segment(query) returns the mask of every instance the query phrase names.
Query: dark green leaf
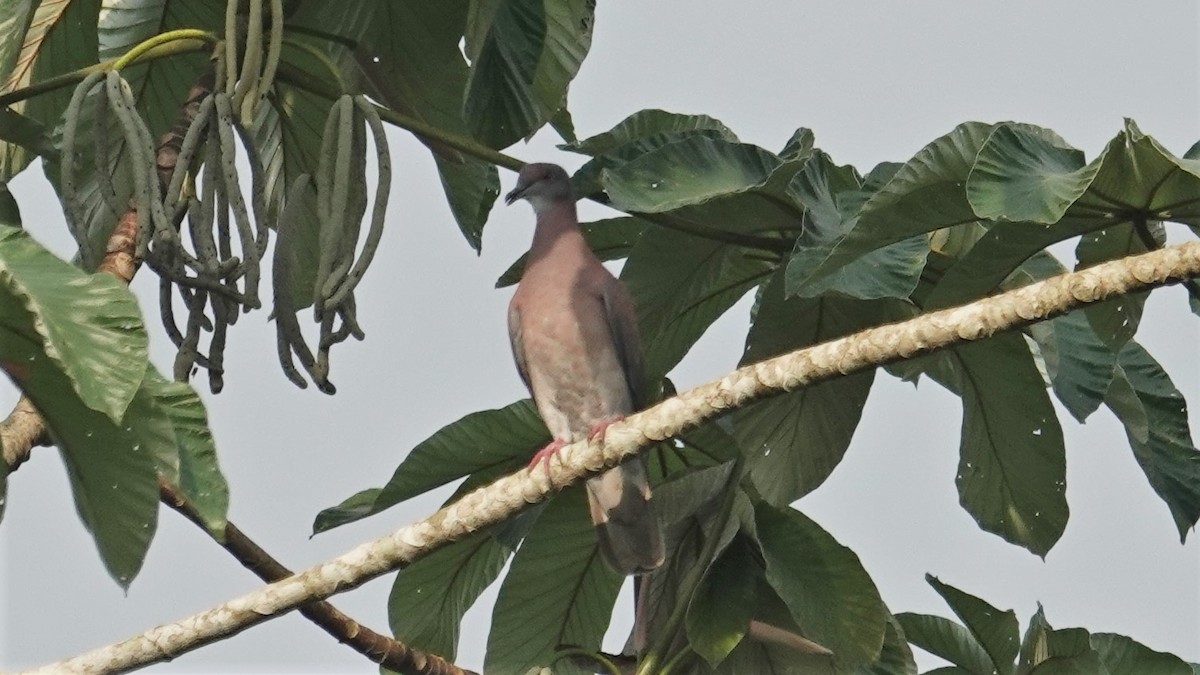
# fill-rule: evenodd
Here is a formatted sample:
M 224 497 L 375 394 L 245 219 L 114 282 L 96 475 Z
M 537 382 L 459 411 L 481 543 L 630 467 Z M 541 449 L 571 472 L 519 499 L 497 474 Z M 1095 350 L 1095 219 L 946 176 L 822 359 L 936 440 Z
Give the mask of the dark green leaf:
M 1095 675 L 1102 671 L 1098 653 L 1092 649 L 1087 631 L 1077 628 L 1055 630 L 1049 625 L 1039 604 L 1038 610 L 1031 620 L 1020 648 L 1020 658 L 1018 672 L 1022 675 Z
M 8 319 L 4 328 L 37 343 L 48 359 L 61 371 L 84 404 L 107 415 L 112 421 L 120 421 L 139 386 L 146 366 L 148 340 L 136 300 L 126 287 L 110 275 L 89 275 L 50 254 L 22 230 L 0 224 L 0 294 L 5 295 L 4 304 L 21 309 L 5 315 Z
M 788 160 L 803 159 L 812 155 L 815 138 L 813 132 L 807 128 L 801 127 L 796 130 L 780 152 L 779 155 L 781 159 Z
M 917 667 L 903 629 L 896 616 L 889 616 L 884 643 L 880 656 L 874 663 L 858 667 L 853 675 L 916 675 Z
M 743 539 L 736 539 L 713 563 L 707 571 L 691 600 L 686 615 L 686 630 L 690 646 L 714 668 L 722 662 L 744 637 L 748 629 L 755 607 L 757 577 L 761 572 L 748 542 Z
M 414 448 L 396 470 L 390 481 L 378 492 L 367 491 L 358 493 L 337 506 L 321 511 L 314 523 L 314 534 L 378 513 L 398 503 L 467 475 L 500 467 L 511 468 L 533 456 L 533 450 L 549 441 L 549 435 L 530 400 L 523 400 L 501 409 L 473 413 L 443 428 Z
M 1158 363 L 1138 343 L 1130 342 L 1120 351 L 1117 372 L 1110 386 L 1106 402 L 1125 426 L 1134 455 L 1154 490 L 1169 507 L 1182 541 L 1200 518 L 1200 453 L 1195 446 L 1190 431 L 1185 400 Z
M 379 99 L 390 108 L 421 120 L 452 134 L 465 135 L 468 128 L 463 116 L 463 100 L 468 74 L 468 66 L 459 48 L 467 18 L 468 2 L 461 0 L 433 4 L 408 0 L 380 3 L 369 32 L 355 54 L 359 66 Z M 499 181 L 496 167 L 435 142 L 421 139 L 433 151 L 449 205 L 460 229 L 473 248 L 480 249 L 484 224 L 499 192 Z
M 1044 556 L 1063 533 L 1069 515 L 1065 495 L 1065 456 L 1061 429 L 1043 381 L 1021 336 L 1009 334 L 955 348 L 944 362 L 950 372 L 930 372 L 934 378 L 963 397 L 964 415 L 957 484 L 961 503 L 983 529 Z
M 168 381 L 151 367 L 131 405 L 126 422 L 132 426 L 144 445 L 155 456 L 157 474 L 177 489 L 215 537 L 223 540 L 229 501 L 228 486 L 219 468 L 215 447 L 203 402 L 188 383 Z
M 595 157 L 604 154 L 610 153 L 632 142 L 670 132 L 681 134 L 693 131 L 715 131 L 723 140 L 733 141 L 737 140 L 733 132 L 720 121 L 706 115 L 689 115 L 673 113 L 656 109 L 646 109 L 629 116 L 608 131 L 588 138 L 582 141 L 560 145 L 561 149 Z
M 22 225 L 19 207 L 17 202 L 11 193 L 6 183 L 0 181 L 0 225 L 8 226 L 19 229 Z
M 2 86 L 2 91 L 11 91 L 97 63 L 97 22 L 101 0 L 75 0 L 71 2 L 41 2 L 35 9 L 31 20 L 22 21 L 18 16 L 14 28 L 27 27 L 17 56 L 15 65 Z M 71 88 L 63 88 L 12 104 L 10 108 L 48 129 L 54 128 L 71 98 Z M 26 167 L 33 158 L 33 153 L 13 144 L 0 142 L 0 182 L 6 182 Z
M 1054 390 L 1058 398 L 1072 415 L 1081 423 L 1102 404 L 1115 370 L 1117 355 L 1097 337 L 1082 312 L 1075 312 L 1031 326 L 1031 333 L 1038 343 Z
M 0 0 L 0 37 L 0 73 L 0 82 L 8 82 L 23 45 L 25 36 L 33 17 L 35 7 L 38 3 L 33 0 Z
M 655 382 L 675 366 L 713 322 L 770 273 L 773 264 L 750 256 L 745 249 L 656 227 L 648 229 L 634 246 L 621 273 L 637 307 L 642 338 L 645 345 L 648 382 Z
M 36 155 L 53 157 L 58 153 L 58 149 L 47 135 L 44 127 L 37 121 L 20 114 L 7 107 L 0 108 L 0 141 L 16 145 Z
M 612 260 L 626 257 L 649 225 L 646 221 L 633 217 L 620 217 L 584 223 L 581 227 L 585 239 L 590 247 L 600 260 Z M 496 287 L 501 288 L 516 284 L 523 274 L 527 253 L 523 255 L 511 265 L 496 282 Z
M 472 12 L 468 19 L 468 43 L 473 55 L 464 108 L 466 120 L 473 135 L 487 145 L 502 148 L 532 134 L 553 116 L 562 106 L 570 82 L 575 76 L 590 47 L 594 17 L 594 0 L 572 0 L 544 4 L 541 0 L 500 0 L 488 5 L 486 10 Z
M 804 636 L 830 649 L 841 667 L 850 668 L 875 661 L 880 654 L 885 637 L 888 613 L 872 581 L 853 552 L 839 544 L 815 523 L 794 509 L 775 507 L 761 502 L 755 506 L 755 519 L 759 540 L 766 563 L 766 578 L 788 607 Z
M 581 486 L 564 492 L 547 505 L 513 559 L 510 570 L 502 583 L 493 613 L 484 666 L 485 673 L 524 674 L 534 666 L 550 666 L 559 645 L 571 645 L 591 651 L 599 648 L 618 592 L 623 579 L 606 565 L 601 558 Z M 578 673 L 578 669 L 560 661 L 553 673 Z
M 401 570 L 392 587 L 388 602 L 389 623 L 396 639 L 414 648 L 436 654 L 451 661 L 455 660 L 462 617 L 480 595 L 499 575 L 514 548 L 497 539 L 491 532 L 480 532 L 434 552 Z
M 905 638 L 912 644 L 957 666 L 960 672 L 970 675 L 991 675 L 996 672 L 992 659 L 968 629 L 948 619 L 938 616 L 910 613 L 903 613 L 895 616 L 904 630 Z M 1007 666 L 1008 670 L 1001 672 L 1011 672 L 1011 661 Z
M 979 152 L 966 185 L 966 194 L 976 215 L 986 219 L 1032 222 L 1046 224 L 1057 222 L 1069 207 L 1084 191 L 1099 169 L 1099 162 L 1085 167 L 1084 153 L 1065 144 L 1021 126 L 1003 124 L 995 128 Z
M 926 580 L 948 604 L 988 655 L 995 671 L 1001 675 L 1012 673 L 1012 665 L 1019 651 L 1019 626 L 1015 613 L 1011 610 L 1001 611 L 985 601 L 939 581 L 936 577 L 926 574 Z M 965 663 L 954 662 L 965 667 Z
M 740 445 L 751 453 L 750 478 L 764 500 L 777 505 L 789 504 L 819 486 L 840 462 L 859 422 L 874 376 L 874 371 L 867 371 L 804 388 L 754 403 L 735 412 L 733 416 L 735 435 Z M 846 335 L 880 322 L 880 304 L 833 296 L 816 299 L 783 297 L 783 275 L 777 272 L 760 296 L 758 309 L 747 337 L 746 350 L 738 366 L 759 362 L 776 355 Z
M 1155 651 L 1127 637 L 1120 635 L 1099 633 L 1090 635 L 1090 645 L 1099 655 L 1100 660 L 1108 675 L 1192 675 L 1192 670 L 1190 666 L 1175 655 Z
M 764 184 L 782 160 L 760 147 L 701 136 L 692 137 L 664 145 L 603 173 L 602 183 L 614 206 L 628 212 L 653 213 L 670 211 L 685 206 L 698 205 L 717 197 L 751 190 Z
M 1096 334 L 1116 352 L 1136 333 L 1148 293 L 1134 293 L 1103 302 L 1089 304 L 1084 308 L 1087 318 Z M 1076 250 L 1079 270 L 1102 262 L 1146 252 L 1150 249 L 1138 233 L 1139 228 L 1150 239 L 1149 226 L 1126 223 L 1113 226 L 1104 230 L 1087 234 L 1082 237 Z

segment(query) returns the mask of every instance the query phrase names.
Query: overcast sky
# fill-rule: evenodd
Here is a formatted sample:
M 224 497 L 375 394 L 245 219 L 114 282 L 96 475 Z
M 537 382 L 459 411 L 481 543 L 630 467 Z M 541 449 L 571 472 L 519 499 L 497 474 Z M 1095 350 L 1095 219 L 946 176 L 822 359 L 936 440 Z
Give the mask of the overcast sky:
M 581 137 L 604 131 L 632 112 L 648 107 L 716 116 L 745 140 L 777 151 L 797 126 L 814 128 L 818 147 L 864 171 L 880 161 L 905 161 L 924 144 L 966 120 L 1016 120 L 1051 127 L 1092 158 L 1129 117 L 1179 155 L 1200 137 L 1200 13 L 1194 0 L 1096 3 L 1082 0 L 979 2 L 599 2 L 593 48 L 570 92 L 571 109 Z M 456 230 L 427 152 L 400 132 L 392 134 L 396 182 L 384 245 L 360 291 L 359 314 L 368 340 L 342 345 L 333 354 L 334 398 L 293 388 L 275 364 L 274 332 L 263 311 L 244 318 L 231 333 L 225 393 L 205 398 L 232 494 L 231 520 L 292 569 L 303 569 L 431 512 L 445 493 L 409 502 L 378 517 L 308 540 L 315 513 L 361 489 L 382 484 L 409 449 L 440 427 L 474 411 L 503 406 L 526 395 L 511 363 L 504 317 L 511 290 L 493 290 L 494 279 L 528 246 L 533 224 L 528 206 L 497 207 L 485 233 L 483 254 L 477 258 Z M 1023 628 L 1040 600 L 1052 625 L 1126 634 L 1152 647 L 1200 662 L 1200 548 L 1193 533 L 1181 547 L 1167 507 L 1150 491 L 1112 414 L 1101 410 L 1082 428 L 1059 409 L 1067 443 L 1070 520 L 1063 538 L 1044 561 L 979 529 L 959 506 L 954 484 L 961 413 L 959 400 L 928 382 L 917 389 L 881 374 L 844 463 L 798 507 L 859 555 L 892 610 L 950 614 L 922 577 L 927 572 L 1019 615 Z M 107 576 L 74 510 L 61 461 L 53 450 L 42 449 L 9 480 L 8 508 L 0 528 L 0 670 L 39 665 L 125 638 L 255 589 L 259 582 L 192 525 L 166 510 L 144 568 L 126 596 Z M 293 614 L 155 668 L 154 672 L 376 672 L 373 665 Z M 1153 293 L 1138 339 L 1161 361 L 1191 404 L 1192 428 L 1200 427 L 1200 374 L 1195 366 L 1200 324 L 1187 310 L 1185 294 L 1175 288 Z M 745 301 L 723 318 L 672 375 L 680 389 L 715 379 L 733 367 L 742 351 L 749 307 Z M 12 183 L 28 231 L 64 256 L 72 252 L 61 213 L 39 170 L 32 168 Z M 386 633 L 387 576 L 333 601 L 359 621 Z M 480 667 L 494 586 L 468 616 L 459 657 L 463 667 Z M 172 357 L 155 312 L 156 284 L 147 272 L 133 284 L 148 310 L 154 361 L 168 373 Z M 552 131 L 509 151 L 524 160 L 554 161 L 576 169 L 583 158 L 558 151 Z M 7 381 L 0 382 L 0 405 L 6 412 L 18 396 Z M 603 208 L 588 205 L 584 217 L 604 217 Z

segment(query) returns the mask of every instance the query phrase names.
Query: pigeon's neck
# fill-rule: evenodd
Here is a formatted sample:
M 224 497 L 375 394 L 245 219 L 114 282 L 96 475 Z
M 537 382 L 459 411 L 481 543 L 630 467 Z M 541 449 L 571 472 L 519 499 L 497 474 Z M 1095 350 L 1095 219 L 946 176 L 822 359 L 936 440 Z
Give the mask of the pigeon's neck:
M 575 205 L 574 201 L 556 201 L 535 204 L 537 222 L 528 262 L 533 263 L 548 256 L 552 251 L 575 248 L 579 246 L 586 246 L 579 228 Z

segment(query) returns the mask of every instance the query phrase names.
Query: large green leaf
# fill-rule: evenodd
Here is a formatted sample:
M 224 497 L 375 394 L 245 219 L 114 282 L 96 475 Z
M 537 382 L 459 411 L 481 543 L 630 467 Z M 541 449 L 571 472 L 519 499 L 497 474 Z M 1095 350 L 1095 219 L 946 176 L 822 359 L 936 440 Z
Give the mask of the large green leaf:
M 1098 232 L 1094 232 L 1084 235 L 1076 248 L 1077 268 L 1081 269 L 1114 259 L 1140 254 L 1162 245 L 1162 241 L 1154 241 L 1151 226 L 1144 222 L 1119 224 Z M 1125 295 L 1108 301 L 1090 304 L 1085 307 L 1086 315 L 1097 335 L 1115 351 L 1134 336 L 1140 322 L 1145 301 L 1149 292 Z
M 479 596 L 499 575 L 514 548 L 486 530 L 449 545 L 419 560 L 400 571 L 392 587 L 388 602 L 389 623 L 396 639 L 414 648 L 429 652 L 453 661 L 456 655 L 462 617 Z
M 571 645 L 590 651 L 598 649 L 608 625 L 612 608 L 623 579 L 603 562 L 597 547 L 595 532 L 586 507 L 582 486 L 565 491 L 547 505 L 513 559 L 510 569 L 501 586 L 493 613 L 484 666 L 485 673 L 500 675 L 524 675 L 534 666 L 550 666 L 559 645 Z M 582 671 L 562 661 L 552 670 L 556 673 L 577 673 Z
M 953 374 L 948 378 L 932 373 L 937 380 L 963 397 L 964 415 L 957 484 L 962 505 L 983 528 L 1044 557 L 1061 535 L 1067 522 L 1068 509 L 1065 497 L 1065 455 L 1061 428 L 1042 379 L 1021 336 L 1009 334 L 955 348 L 949 357 Z
M 147 369 L 145 380 L 130 406 L 126 422 L 133 427 L 144 447 L 155 455 L 157 474 L 178 490 L 211 533 L 219 539 L 223 539 L 229 500 L 228 486 L 218 464 L 215 445 L 208 423 L 204 405 L 190 384 L 165 380 L 155 369 Z
M 16 145 L 34 154 L 46 157 L 55 157 L 59 151 L 47 134 L 45 127 L 37 121 L 16 112 L 6 106 L 0 108 L 0 141 Z
M 463 111 L 463 101 L 469 68 L 459 48 L 466 22 L 469 3 L 465 0 L 435 3 L 403 0 L 380 3 L 369 32 L 355 54 L 359 66 L 381 102 L 393 109 L 421 120 L 452 134 L 466 135 L 468 130 Z M 452 213 L 468 242 L 478 251 L 481 245 L 483 228 L 500 189 L 497 168 L 493 165 L 460 153 L 438 143 L 422 139 L 433 152 Z
M 889 616 L 887 626 L 884 643 L 880 656 L 875 662 L 860 666 L 854 670 L 854 675 L 917 675 L 917 668 L 912 651 L 908 643 L 903 627 L 895 616 Z
M 1046 136 L 1015 125 L 1003 124 L 994 129 L 979 152 L 966 184 L 966 194 L 975 213 L 981 218 L 1050 224 L 1058 221 L 1096 175 L 1100 164 L 1085 165 L 1084 153 Z
M 593 157 L 612 152 L 634 141 L 669 132 L 680 133 L 703 130 L 717 131 L 725 140 L 736 141 L 736 137 L 731 130 L 718 120 L 707 115 L 690 115 L 674 113 L 657 109 L 645 109 L 630 115 L 608 131 L 593 136 L 578 142 L 562 144 L 559 148 Z
M 911 613 L 903 613 L 895 616 L 903 628 L 907 640 L 912 644 L 955 665 L 966 675 L 992 675 L 997 672 L 994 664 L 987 652 L 967 628 L 951 620 L 939 616 Z M 1001 672 L 1011 672 L 1011 661 L 1006 670 Z
M 1090 645 L 1098 653 L 1107 675 L 1192 675 L 1192 668 L 1178 657 L 1170 654 L 1155 651 L 1127 637 L 1114 634 L 1097 633 L 1090 636 Z
M 532 134 L 564 107 L 567 91 L 590 47 L 594 17 L 595 0 L 565 0 L 557 3 L 540 0 L 495 0 L 472 12 L 468 19 L 467 37 L 472 63 L 464 107 L 466 120 L 474 136 L 491 147 L 502 148 Z
M 1076 311 L 1069 314 L 1031 326 L 1031 333 L 1038 343 L 1054 392 L 1070 413 L 1081 423 L 1103 403 L 1114 374 L 1117 360 L 1116 354 L 1098 338 L 1082 312 Z
M 748 255 L 745 249 L 661 228 L 649 228 L 634 246 L 621 272 L 621 277 L 628 287 L 637 307 L 642 338 L 645 345 L 648 381 L 655 382 L 675 366 L 712 323 L 749 291 L 768 277 L 773 264 Z
M 148 340 L 136 300 L 126 287 L 110 275 L 89 275 L 50 254 L 23 231 L 6 225 L 0 225 L 0 291 L 13 311 L 6 314 L 5 332 L 19 333 L 24 339 L 33 341 L 69 382 L 72 389 L 85 405 L 103 413 L 114 421 L 119 421 L 141 383 L 146 366 Z
M 38 3 L 33 0 L 0 0 L 0 37 L 0 72 L 0 83 L 8 81 L 16 64 L 24 42 L 24 38 L 28 30 L 33 17 L 35 7 Z
M 874 376 L 874 371 L 867 371 L 804 388 L 754 403 L 735 412 L 733 416 L 735 435 L 741 446 L 751 453 L 749 477 L 763 498 L 776 506 L 789 504 L 819 486 L 840 462 L 858 425 Z M 760 295 L 757 312 L 747 337 L 745 352 L 738 366 L 758 362 L 776 355 L 846 335 L 880 322 L 879 304 L 835 296 L 823 298 L 784 298 L 782 274 L 776 273 Z
M 21 22 L 13 27 L 26 26 L 15 66 L 0 89 L 0 93 L 10 92 L 59 75 L 95 64 L 97 60 L 97 22 L 101 0 L 74 0 L 70 2 L 43 2 L 38 5 L 31 20 Z M 71 97 L 71 89 L 65 88 L 12 104 L 12 109 L 49 129 L 54 128 Z M 0 142 L 0 182 L 6 182 L 26 167 L 35 155 L 18 145 Z
M 470 474 L 507 468 L 514 469 L 532 456 L 534 450 L 551 439 L 530 400 L 524 400 L 500 409 L 473 413 L 443 428 L 414 448 L 407 456 L 384 487 L 358 493 L 336 506 L 325 509 L 318 514 L 313 526 L 314 534 L 373 515 L 410 498 Z
M 736 538 L 733 543 L 712 563 L 690 601 L 686 616 L 686 628 L 689 645 L 713 667 L 726 658 L 745 636 L 755 609 L 756 586 L 758 576 L 761 572 L 749 542 Z
M 766 567 L 766 578 L 786 604 L 804 635 L 831 650 L 839 667 L 850 668 L 875 661 L 881 652 L 886 632 L 888 613 L 875 586 L 854 553 L 837 542 L 815 523 L 794 509 L 760 503 L 755 506 L 755 524 Z
M 1092 648 L 1087 631 L 1077 628 L 1054 630 L 1046 620 L 1039 602 L 1038 610 L 1032 618 L 1020 647 L 1020 658 L 1017 671 L 1018 675 L 1095 675 L 1103 671 L 1099 656 Z
M 803 283 L 795 281 L 808 277 L 803 265 L 813 260 L 800 252 L 821 247 L 842 237 L 854 227 L 860 209 L 882 182 L 865 183 L 852 166 L 836 166 L 824 152 L 816 151 L 788 186 L 806 208 L 805 229 L 795 246 L 796 252 L 789 261 L 787 294 L 814 297 L 829 293 L 836 293 L 862 299 L 893 297 L 907 298 L 918 283 L 929 249 L 928 237 L 923 235 L 911 237 L 870 252 L 823 277 Z
M 1119 354 L 1117 373 L 1110 385 L 1106 402 L 1124 425 L 1134 455 L 1152 487 L 1169 508 L 1182 540 L 1200 519 L 1200 454 L 1193 442 L 1188 422 L 1186 401 L 1156 360 L 1135 342 L 1128 342 Z
M 603 173 L 602 183 L 614 206 L 628 212 L 656 213 L 704 203 L 713 198 L 751 190 L 764 184 L 781 161 L 777 156 L 757 146 L 722 140 L 700 135 L 694 135 L 685 139 L 664 145 Z
M 586 242 L 601 261 L 613 260 L 627 257 L 634 246 L 648 226 L 645 220 L 633 217 L 620 217 L 584 223 L 581 227 Z M 516 284 L 522 276 L 528 253 L 523 255 L 511 265 L 496 282 L 496 287 L 501 288 Z
M 1020 649 L 1018 620 L 1012 610 L 1001 611 L 983 600 L 942 582 L 928 573 L 925 579 L 947 603 L 963 623 L 977 642 L 986 652 L 997 674 L 1006 675 L 1012 672 L 1012 665 Z

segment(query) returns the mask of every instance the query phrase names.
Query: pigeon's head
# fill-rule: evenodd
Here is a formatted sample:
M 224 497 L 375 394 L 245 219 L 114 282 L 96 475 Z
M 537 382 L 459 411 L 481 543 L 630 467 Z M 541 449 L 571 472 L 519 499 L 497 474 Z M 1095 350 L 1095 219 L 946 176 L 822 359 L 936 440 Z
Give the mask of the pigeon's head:
M 573 201 L 572 189 L 569 177 L 565 170 L 557 165 L 546 163 L 531 163 L 521 168 L 516 187 L 505 196 L 505 203 L 510 205 L 521 198 L 530 202 L 536 212 L 540 213 L 550 206 L 556 203 Z

